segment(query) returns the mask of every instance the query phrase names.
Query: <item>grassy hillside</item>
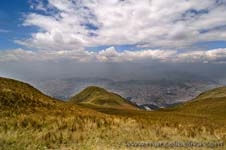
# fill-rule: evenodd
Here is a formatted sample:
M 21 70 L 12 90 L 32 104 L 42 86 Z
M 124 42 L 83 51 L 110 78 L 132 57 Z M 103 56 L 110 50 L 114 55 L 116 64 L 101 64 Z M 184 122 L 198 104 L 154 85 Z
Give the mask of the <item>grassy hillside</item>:
M 0 150 L 6 150 L 55 149 L 98 150 L 118 149 L 122 150 L 131 148 L 126 147 L 126 142 L 188 142 L 192 141 L 197 142 L 214 142 L 222 141 L 226 142 L 226 123 L 225 114 L 220 111 L 211 108 L 211 102 L 207 108 L 218 111 L 215 113 L 206 113 L 207 111 L 200 113 L 201 109 L 193 112 L 188 110 L 194 107 L 200 108 L 196 104 L 187 106 L 187 104 L 169 109 L 165 109 L 151 112 L 133 109 L 125 109 L 103 108 L 95 107 L 94 109 L 105 113 L 102 113 L 73 104 L 60 101 L 47 96 L 29 85 L 15 80 L 0 78 Z M 156 147 L 147 147 L 147 149 L 156 149 Z M 165 147 L 164 149 L 177 149 L 175 148 Z M 216 107 L 223 108 L 219 103 Z M 222 117 L 217 117 L 220 113 Z M 188 149 L 187 147 L 179 149 Z M 196 102 L 194 99 L 191 103 Z M 207 150 L 207 147 L 202 148 Z M 226 147 L 219 148 L 225 149 Z M 202 104 L 202 98 L 200 104 Z
M 51 98 L 50 97 L 45 95 L 33 87 L 28 84 L 11 79 L 1 78 L 0 79 L 0 106 L 1 110 L 6 110 L 4 109 L 10 110 L 8 109 L 15 111 L 23 110 L 24 111 L 28 111 L 35 108 L 49 108 L 53 107 L 57 104 L 61 104 L 62 102 L 58 100 Z
M 169 109 L 166 109 L 166 111 L 172 111 L 180 113 L 197 115 L 201 115 L 210 117 L 215 118 L 217 118 L 226 119 L 226 87 L 221 87 L 211 90 L 210 90 L 199 95 L 199 96 L 192 100 L 181 105 L 176 106 Z
M 36 149 L 66 149 L 70 148 L 75 149 L 97 149 L 100 147 L 110 148 L 116 145 L 111 143 L 116 140 L 117 136 L 121 132 L 128 134 L 128 128 L 134 126 L 133 128 L 137 127 L 136 122 L 133 126 L 134 119 L 111 116 L 99 113 L 93 110 L 81 108 L 80 106 L 74 105 L 54 99 L 45 95 L 31 86 L 25 83 L 10 79 L 0 78 L 0 150 L 20 150 L 27 149 L 25 150 Z M 110 130 L 114 128 L 116 130 Z
M 109 92 L 102 88 L 93 86 L 89 86 L 91 87 L 88 87 L 76 95 L 71 98 L 70 98 L 69 102 L 78 104 L 89 107 L 97 107 L 102 108 L 102 107 L 106 108 L 125 109 L 138 109 L 138 107 L 134 104 L 125 99 L 119 95 Z

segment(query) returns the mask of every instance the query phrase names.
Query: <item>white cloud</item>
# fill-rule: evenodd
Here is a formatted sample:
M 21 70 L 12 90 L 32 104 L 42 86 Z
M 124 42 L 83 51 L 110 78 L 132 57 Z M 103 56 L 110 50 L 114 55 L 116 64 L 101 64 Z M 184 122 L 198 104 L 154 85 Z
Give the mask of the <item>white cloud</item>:
M 185 62 L 192 63 L 190 62 L 208 63 L 206 62 L 213 63 L 226 63 L 226 48 L 209 50 L 205 51 L 191 51 L 181 52 L 174 50 L 152 50 L 126 51 L 118 51 L 113 47 L 97 52 L 91 52 L 82 50 L 78 51 L 79 50 L 64 51 L 66 50 L 53 51 L 49 50 L 49 51 L 44 50 L 36 51 L 29 51 L 21 49 L 10 50 L 6 51 L 0 51 L 0 63 L 16 61 L 21 62 L 26 62 L 49 61 L 53 61 L 68 60 L 80 62 L 131 62 L 144 61 L 149 62 L 153 61 L 162 62 Z
M 135 44 L 141 47 L 177 48 L 188 47 L 197 42 L 203 41 L 220 40 L 226 40 L 226 28 L 217 29 L 226 25 L 226 20 L 224 12 L 226 9 L 226 5 L 224 0 L 219 1 L 207 0 L 166 0 L 108 0 L 84 0 L 80 1 L 74 0 L 48 0 L 48 5 L 40 2 L 32 7 L 44 11 L 45 15 L 38 13 L 31 13 L 27 15 L 23 25 L 30 26 L 35 26 L 39 28 L 38 32 L 32 34 L 31 38 L 27 39 L 24 41 L 16 41 L 19 43 L 27 46 L 41 49 L 56 50 L 64 49 L 69 50 L 78 48 L 81 49 L 88 46 L 113 45 Z M 199 32 L 204 30 L 210 32 Z
M 203 63 L 211 62 L 222 63 L 222 62 L 226 63 L 226 48 L 219 48 L 221 49 L 216 49 L 205 51 L 197 51 L 181 53 L 177 55 L 175 60 L 181 62 L 205 62 Z
M 177 52 L 176 51 L 168 50 L 150 50 L 132 51 L 127 51 L 120 52 L 116 51 L 114 47 L 111 47 L 105 50 L 99 51 L 101 52 L 96 53 L 96 57 L 98 61 L 107 62 L 109 61 L 114 62 L 136 61 L 141 60 L 153 60 L 162 61 L 166 61 L 173 57 Z
M 35 11 L 26 15 L 23 26 L 34 26 L 38 28 L 38 31 L 33 33 L 29 39 L 15 41 L 28 47 L 37 48 L 37 51 L 29 51 L 21 49 L 0 52 L 0 62 L 11 61 L 56 61 L 64 59 L 68 59 L 80 62 L 125 62 L 144 61 L 177 62 L 203 62 L 201 63 L 214 62 L 221 63 L 226 61 L 226 49 L 201 50 L 189 51 L 189 49 L 194 43 L 221 40 L 226 40 L 226 20 L 224 12 L 226 9 L 226 2 L 223 0 L 216 1 L 210 0 L 153 0 L 64 0 L 48 0 L 48 3 L 44 3 L 42 0 L 30 0 L 31 8 L 40 11 Z M 131 45 L 139 47 L 146 47 L 145 50 L 130 50 L 118 51 L 113 47 L 97 52 L 86 51 L 85 47 L 89 47 L 105 45 Z M 186 48 L 188 51 L 181 52 L 177 49 Z

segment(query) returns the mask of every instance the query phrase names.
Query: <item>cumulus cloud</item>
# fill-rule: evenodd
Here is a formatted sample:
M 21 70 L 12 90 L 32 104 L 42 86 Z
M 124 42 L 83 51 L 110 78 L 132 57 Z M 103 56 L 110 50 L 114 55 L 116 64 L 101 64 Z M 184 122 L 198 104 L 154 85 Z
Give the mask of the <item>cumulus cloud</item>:
M 187 62 L 202 62 L 206 63 L 210 62 L 221 63 L 226 63 L 226 49 L 224 48 L 220 49 L 216 49 L 205 51 L 196 51 L 183 53 L 179 54 L 176 58 L 177 61 L 184 62 L 182 61 Z
M 23 23 L 24 26 L 35 26 L 38 30 L 32 33 L 30 38 L 23 40 L 18 40 L 15 42 L 38 50 L 32 51 L 20 49 L 0 52 L 0 62 L 13 61 L 48 61 L 71 60 L 81 62 L 123 62 L 146 61 L 173 62 L 200 62 L 204 63 L 213 62 L 224 63 L 226 60 L 226 49 L 201 50 L 189 51 L 189 48 L 197 42 L 203 42 L 221 40 L 226 40 L 226 18 L 223 12 L 226 10 L 226 2 L 222 0 L 215 1 L 211 0 L 154 0 L 66 0 L 29 0 L 30 6 L 34 11 L 27 14 Z M 97 52 L 89 51 L 84 47 L 108 46 L 109 45 L 134 45 L 142 50 L 127 50 L 119 51 L 113 47 L 108 48 Z M 182 52 L 178 50 L 183 48 L 188 50 Z
M 187 62 L 192 63 L 190 62 L 209 63 L 226 63 L 226 48 L 216 49 L 204 51 L 193 51 L 189 52 L 189 51 L 182 52 L 174 50 L 151 50 L 127 51 L 129 50 L 121 51 L 117 51 L 113 46 L 104 50 L 97 52 L 71 50 L 71 51 L 64 50 L 54 51 L 49 50 L 49 51 L 45 50 L 35 51 L 29 51 L 21 49 L 10 50 L 6 51 L 0 51 L 0 63 L 16 61 L 17 62 L 31 62 L 52 61 L 71 60 L 75 62 L 135 62 L 144 61 L 149 62 L 153 61 L 160 62 L 177 62 L 182 63 Z
M 176 51 L 168 50 L 149 50 L 131 51 L 126 50 L 122 52 L 115 51 L 117 50 L 113 47 L 111 47 L 109 48 L 101 51 L 95 54 L 98 61 L 107 62 L 123 62 L 145 60 L 153 60 L 162 61 L 166 61 L 170 59 L 177 53 Z
M 90 47 L 104 45 L 117 45 L 132 44 L 141 47 L 154 47 L 170 49 L 173 48 L 181 48 L 188 47 L 198 42 L 216 40 L 226 40 L 226 20 L 224 12 L 226 9 L 226 2 L 223 0 L 212 1 L 214 0 L 166 0 L 108 0 L 48 0 L 48 3 L 38 0 L 32 3 L 32 8 L 40 11 L 27 14 L 24 23 L 25 26 L 36 26 L 39 30 L 31 35 L 29 39 L 17 41 L 16 42 L 27 46 L 42 49 L 48 49 L 58 50 L 65 49 L 69 50 L 76 49 L 81 49 L 88 46 Z

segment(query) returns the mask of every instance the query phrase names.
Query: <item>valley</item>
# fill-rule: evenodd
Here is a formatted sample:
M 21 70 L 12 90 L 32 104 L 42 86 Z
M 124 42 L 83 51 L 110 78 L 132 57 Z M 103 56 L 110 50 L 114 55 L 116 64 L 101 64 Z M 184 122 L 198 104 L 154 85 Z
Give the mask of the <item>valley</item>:
M 139 105 L 150 104 L 154 105 L 158 107 L 166 107 L 173 104 L 178 103 L 184 102 L 194 98 L 204 91 L 217 87 L 224 85 L 212 80 L 202 80 L 194 78 L 188 78 L 188 80 L 184 76 L 181 80 L 175 79 L 170 79 L 148 80 L 138 80 L 118 81 L 102 78 L 71 78 L 65 79 L 43 80 L 33 81 L 29 82 L 35 85 L 39 89 L 48 95 L 61 99 L 66 100 L 74 94 L 79 92 L 89 86 L 99 86 L 119 94 L 123 97 Z
M 74 149 L 83 150 L 87 149 L 94 150 L 117 149 L 124 150 L 128 149 L 127 143 L 158 142 L 196 142 L 200 143 L 215 142 L 226 142 L 226 130 L 225 126 L 226 120 L 225 110 L 226 106 L 226 91 L 224 87 L 211 90 L 204 93 L 192 100 L 176 106 L 168 108 L 160 109 L 156 111 L 146 111 L 138 108 L 134 105 L 117 95 L 115 95 L 101 88 L 95 87 L 89 87 L 82 92 L 71 98 L 71 102 L 66 102 L 55 99 L 45 95 L 30 85 L 25 83 L 10 79 L 0 78 L 0 144 L 0 148 L 4 150 L 37 149 Z M 213 147 L 204 146 L 203 149 L 212 149 Z M 173 147 L 163 147 L 159 149 L 170 149 Z M 147 149 L 157 149 L 152 146 Z M 180 147 L 180 149 L 187 149 L 188 147 Z M 197 147 L 189 147 L 191 149 L 197 149 Z M 120 104 L 119 107 L 115 107 L 115 104 Z M 215 148 L 226 148 L 221 146 Z

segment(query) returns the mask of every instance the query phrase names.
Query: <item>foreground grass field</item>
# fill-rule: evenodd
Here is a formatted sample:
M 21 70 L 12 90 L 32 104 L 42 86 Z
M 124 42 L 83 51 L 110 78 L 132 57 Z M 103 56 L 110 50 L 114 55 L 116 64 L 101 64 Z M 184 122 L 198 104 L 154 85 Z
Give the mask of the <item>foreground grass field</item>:
M 140 149 L 144 147 L 127 147 L 125 143 L 138 142 L 218 142 L 226 142 L 226 106 L 226 99 L 222 93 L 226 91 L 221 88 L 221 92 L 213 94 L 213 90 L 205 93 L 196 99 L 177 107 L 150 112 L 139 110 L 134 110 L 114 109 L 99 107 L 83 105 L 78 106 L 73 104 L 60 101 L 44 95 L 34 88 L 27 84 L 10 79 L 0 78 L 0 150 L 7 150 L 59 149 L 92 150 L 130 149 Z M 210 147 L 195 147 L 191 148 L 185 147 L 179 149 L 214 149 Z M 162 147 L 161 149 L 176 149 L 176 147 Z M 157 149 L 157 147 L 145 147 L 148 149 Z M 226 149 L 226 148 L 221 146 L 216 149 Z

